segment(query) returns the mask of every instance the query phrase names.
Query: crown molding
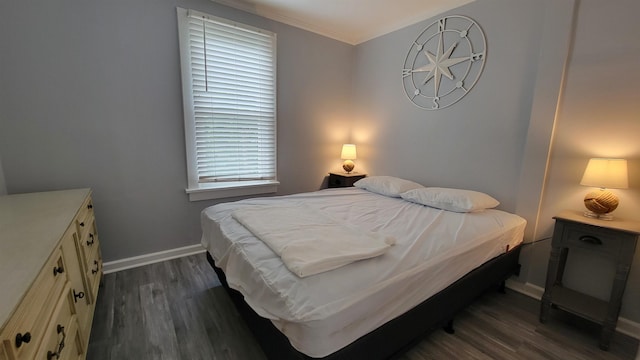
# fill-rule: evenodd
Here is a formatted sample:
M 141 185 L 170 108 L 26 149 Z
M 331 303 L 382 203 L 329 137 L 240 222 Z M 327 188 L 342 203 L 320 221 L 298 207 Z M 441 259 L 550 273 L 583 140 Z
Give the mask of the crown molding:
M 460 0 L 454 1 L 452 5 L 436 7 L 426 11 L 418 12 L 406 19 L 384 26 L 379 26 L 364 31 L 360 29 L 356 31 L 347 27 L 343 27 L 339 31 L 336 27 L 324 26 L 304 20 L 299 17 L 286 14 L 275 8 L 254 3 L 244 0 L 210 0 L 214 2 L 276 21 L 305 30 L 352 45 L 356 45 L 384 35 L 438 15 L 450 10 L 469 3 L 476 0 Z

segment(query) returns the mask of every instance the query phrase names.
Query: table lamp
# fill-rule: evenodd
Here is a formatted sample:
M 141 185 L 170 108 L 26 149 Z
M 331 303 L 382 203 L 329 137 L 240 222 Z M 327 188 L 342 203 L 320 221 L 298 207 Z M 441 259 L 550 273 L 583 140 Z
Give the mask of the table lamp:
M 617 208 L 619 203 L 618 197 L 606 188 L 628 188 L 628 181 L 627 160 L 623 159 L 593 158 L 589 160 L 580 184 L 586 186 L 598 187 L 601 189 L 587 193 L 584 199 L 585 206 L 588 210 L 583 214 L 586 216 L 606 220 L 613 220 L 611 213 Z
M 341 154 L 341 159 L 345 160 L 342 167 L 348 174 L 354 169 L 355 165 L 353 161 L 357 158 L 356 153 L 356 148 L 355 144 L 343 144 Z

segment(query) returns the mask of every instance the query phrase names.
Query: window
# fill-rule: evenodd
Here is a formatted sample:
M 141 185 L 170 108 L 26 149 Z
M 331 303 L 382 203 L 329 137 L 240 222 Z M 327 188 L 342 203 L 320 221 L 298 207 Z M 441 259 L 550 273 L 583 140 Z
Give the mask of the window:
M 183 92 L 188 179 L 190 200 L 198 200 L 273 192 L 277 190 L 276 165 L 276 37 L 274 33 L 233 22 L 195 11 L 178 8 L 178 19 Z

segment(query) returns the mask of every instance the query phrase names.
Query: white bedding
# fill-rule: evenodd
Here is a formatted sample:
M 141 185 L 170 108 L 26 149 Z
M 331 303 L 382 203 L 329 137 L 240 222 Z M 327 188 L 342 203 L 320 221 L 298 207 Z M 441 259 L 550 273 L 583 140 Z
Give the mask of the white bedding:
M 526 221 L 518 216 L 497 210 L 463 214 L 430 208 L 401 199 L 382 196 L 357 188 L 341 188 L 279 197 L 250 199 L 237 202 L 219 204 L 202 211 L 203 244 L 226 275 L 229 285 L 243 294 L 246 302 L 260 315 L 271 320 L 288 338 L 295 348 L 312 357 L 323 357 L 336 351 L 417 305 L 485 262 L 522 242 Z M 231 216 L 234 210 L 253 205 L 269 205 L 276 203 L 296 206 L 303 204 L 369 231 L 379 231 L 396 239 L 396 245 L 381 256 L 352 263 L 336 269 L 304 278 L 300 278 L 288 270 L 279 257 L 267 246 Z
M 282 260 L 290 271 L 300 277 L 310 276 L 337 268 L 356 261 L 381 255 L 385 252 L 395 243 L 395 239 L 380 233 L 368 231 L 343 221 L 335 219 L 325 212 L 303 204 L 296 204 L 255 206 L 238 209 L 232 212 L 232 217 L 243 225 L 253 234 L 269 246 Z

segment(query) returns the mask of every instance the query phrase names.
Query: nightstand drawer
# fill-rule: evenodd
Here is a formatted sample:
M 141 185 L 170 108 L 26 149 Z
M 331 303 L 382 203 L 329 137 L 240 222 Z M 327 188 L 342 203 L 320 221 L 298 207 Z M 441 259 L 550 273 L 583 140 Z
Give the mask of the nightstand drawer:
M 622 241 L 620 238 L 620 234 L 600 229 L 592 229 L 584 225 L 567 224 L 565 229 L 566 233 L 564 238 L 564 242 L 563 246 L 581 248 L 608 254 L 614 256 L 618 255 L 622 246 Z
M 330 188 L 348 187 L 352 187 L 355 182 L 367 176 L 364 174 L 351 173 L 349 174 L 329 173 L 328 186 Z

